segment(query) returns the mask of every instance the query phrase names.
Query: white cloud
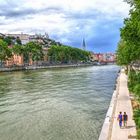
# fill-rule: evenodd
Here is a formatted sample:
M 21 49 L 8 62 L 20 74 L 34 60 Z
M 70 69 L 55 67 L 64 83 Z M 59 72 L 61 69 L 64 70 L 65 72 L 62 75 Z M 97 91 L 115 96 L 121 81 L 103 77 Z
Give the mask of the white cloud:
M 85 0 L 57 0 L 28 0 L 30 1 L 24 0 L 20 0 L 17 2 L 16 0 L 15 2 L 20 7 L 14 7 L 17 9 L 32 8 L 36 10 L 46 9 L 46 13 L 45 11 L 41 13 L 35 13 L 34 15 L 30 15 L 30 16 L 31 18 L 26 18 L 26 19 L 21 18 L 17 19 L 13 17 L 13 21 L 8 19 L 3 19 L 2 15 L 1 17 L 0 15 L 0 19 L 2 18 L 4 22 L 8 22 L 10 21 L 9 25 L 4 25 L 0 26 L 0 30 L 3 31 L 12 29 L 13 31 L 13 28 L 18 29 L 23 29 L 23 30 L 31 28 L 44 28 L 50 32 L 54 30 L 60 30 L 63 32 L 68 32 L 70 27 L 72 26 L 79 22 L 75 19 L 69 18 L 67 18 L 68 14 L 73 14 L 74 17 L 74 14 L 85 14 L 91 12 L 91 14 L 97 11 L 102 14 L 107 16 L 105 17 L 108 18 L 122 18 L 128 15 L 129 7 L 128 5 L 121 0 Z M 52 12 L 52 13 L 47 12 L 47 8 L 58 8 L 61 10 L 57 12 L 57 10 Z M 92 20 L 95 25 L 95 23 L 96 19 L 93 18 Z M 98 18 L 102 18 L 102 16 L 98 14 Z M 76 27 L 77 29 L 80 27 Z M 25 16 L 28 17 L 29 15 Z
M 94 36 L 96 36 L 96 27 L 99 23 L 99 21 L 104 20 L 102 21 L 108 20 L 112 22 L 115 20 L 115 21 L 119 20 L 123 21 L 123 17 L 124 18 L 129 15 L 128 14 L 130 6 L 125 3 L 121 0 L 65 0 L 14 0 L 8 1 L 10 0 L 0 0 L 0 6 L 5 8 L 5 10 L 1 11 L 0 9 L 0 32 L 5 33 L 11 32 L 12 33 L 19 33 L 23 32 L 28 33 L 37 33 L 41 32 L 42 33 L 46 32 L 50 35 L 59 37 L 60 41 L 64 42 L 70 42 L 69 38 L 71 38 L 71 36 L 79 38 L 85 36 L 87 37 L 85 38 L 90 38 Z M 29 13 L 25 12 L 28 8 Z M 4 15 L 3 16 L 3 12 L 8 12 Z M 13 7 L 9 5 L 13 4 Z M 12 14 L 13 11 L 13 16 Z M 11 17 L 9 16 L 12 15 Z M 93 34 L 95 35 L 90 35 Z

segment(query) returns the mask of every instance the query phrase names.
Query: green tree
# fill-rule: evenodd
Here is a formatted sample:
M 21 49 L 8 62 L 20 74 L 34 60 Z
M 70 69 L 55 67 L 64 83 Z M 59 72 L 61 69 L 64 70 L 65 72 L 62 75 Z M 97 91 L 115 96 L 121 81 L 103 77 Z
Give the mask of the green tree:
M 131 4 L 132 7 L 131 8 L 130 13 L 129 11 L 130 17 L 124 20 L 124 26 L 121 30 L 121 39 L 125 41 L 127 45 L 125 48 L 126 50 L 128 47 L 129 52 L 128 52 L 131 57 L 130 58 L 130 64 L 133 61 L 139 60 L 140 58 L 140 1 L 138 0 L 126 0 L 127 3 Z
M 8 58 L 12 57 L 12 52 L 10 48 L 9 49 L 7 43 L 0 39 L 0 57 L 1 63 L 6 60 L 8 60 Z
M 16 54 L 20 55 L 24 53 L 24 49 L 22 45 L 17 44 L 12 47 L 12 51 L 15 55 Z
M 132 61 L 131 56 L 133 54 L 129 53 L 131 52 L 131 47 L 128 45 L 127 47 L 127 43 L 125 41 L 121 40 L 118 44 L 117 55 L 117 64 L 120 65 L 124 65 L 128 66 L 131 62 Z
M 65 45 L 57 46 L 55 45 L 51 47 L 48 52 L 48 55 L 50 59 L 51 64 L 52 63 L 75 63 L 79 62 L 83 61 L 81 62 L 86 62 L 88 61 L 90 57 L 90 53 L 86 51 L 81 50 L 81 49 L 69 47 L 70 46 L 63 46 Z
M 36 42 L 30 42 L 28 43 L 23 47 L 24 51 L 24 55 L 27 60 L 28 62 L 30 58 L 34 61 L 38 61 L 43 59 L 43 50 L 41 45 Z
M 19 37 L 16 38 L 16 42 L 18 45 L 22 45 L 22 43 Z
M 16 38 L 8 36 L 4 38 L 4 40 L 7 44 L 9 47 L 9 45 L 13 45 L 14 44 L 13 40 Z
M 134 64 L 132 63 L 140 60 L 140 0 L 125 0 L 131 7 L 131 9 L 129 13 L 129 18 L 125 19 L 124 22 L 124 26 L 121 30 L 121 39 L 124 41 L 120 43 L 118 46 L 117 55 L 117 60 L 119 64 L 124 65 L 129 65 Z M 129 74 L 128 86 L 130 91 L 133 92 L 136 97 L 137 97 L 138 101 L 140 101 L 140 72 L 130 69 Z M 137 137 L 140 138 L 140 109 L 136 110 L 134 110 L 134 117 L 137 127 Z

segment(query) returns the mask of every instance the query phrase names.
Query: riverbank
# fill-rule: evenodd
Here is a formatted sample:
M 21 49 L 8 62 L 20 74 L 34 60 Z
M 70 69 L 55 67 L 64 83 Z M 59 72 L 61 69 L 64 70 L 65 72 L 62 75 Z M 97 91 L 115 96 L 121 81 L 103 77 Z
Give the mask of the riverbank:
M 111 132 L 113 123 L 113 119 L 112 119 L 114 115 L 116 106 L 118 93 L 119 87 L 119 80 L 120 76 L 118 72 L 118 76 L 117 78 L 115 87 L 116 87 L 113 93 L 111 101 L 107 112 L 106 115 L 102 128 L 99 138 L 99 140 L 109 140 L 109 139 Z
M 75 67 L 82 67 L 89 66 L 93 66 L 93 64 L 68 64 L 70 65 L 66 64 L 68 65 L 54 65 L 40 66 L 35 66 L 37 65 L 31 66 L 25 66 L 19 67 L 5 68 L 0 68 L 0 72 L 4 72 L 17 71 L 29 70 L 44 69 L 59 68 Z
M 117 80 L 116 89 L 113 94 L 109 108 L 103 125 L 99 138 L 99 140 L 127 140 L 130 138 L 134 140 L 135 140 L 136 132 L 136 127 L 133 118 L 133 114 L 131 102 L 127 85 L 127 77 L 124 72 L 122 69 L 120 74 Z M 121 129 L 119 128 L 117 118 L 118 114 L 120 111 L 125 112 L 128 114 L 128 127 L 126 128 Z

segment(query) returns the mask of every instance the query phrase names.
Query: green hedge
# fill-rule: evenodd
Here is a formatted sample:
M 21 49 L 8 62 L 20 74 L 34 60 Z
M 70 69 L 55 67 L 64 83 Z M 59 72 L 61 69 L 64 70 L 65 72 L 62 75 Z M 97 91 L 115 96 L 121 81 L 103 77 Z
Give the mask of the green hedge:
M 128 85 L 129 91 L 134 93 L 136 96 L 140 98 L 140 72 L 130 71 L 128 77 Z
M 132 71 L 130 71 L 128 77 L 128 85 L 129 91 L 133 93 L 137 98 L 140 103 L 140 72 Z M 140 139 L 140 109 L 136 109 L 135 111 L 134 109 L 134 118 L 137 128 L 137 138 Z
M 137 128 L 137 138 L 140 139 L 140 109 L 136 109 L 138 110 L 134 110 L 134 118 Z

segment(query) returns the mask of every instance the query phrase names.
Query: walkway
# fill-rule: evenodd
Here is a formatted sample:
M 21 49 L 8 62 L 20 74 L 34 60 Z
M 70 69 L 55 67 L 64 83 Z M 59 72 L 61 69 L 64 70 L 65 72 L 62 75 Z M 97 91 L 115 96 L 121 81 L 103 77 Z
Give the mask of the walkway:
M 126 140 L 130 139 L 127 137 L 131 135 L 134 136 L 136 135 L 136 130 L 134 121 L 132 119 L 133 114 L 132 109 L 131 102 L 129 96 L 129 92 L 127 86 L 127 77 L 124 72 L 125 71 L 121 71 L 119 82 L 120 84 L 119 88 L 119 92 L 117 102 L 115 111 L 115 115 L 113 125 L 111 137 L 111 140 Z M 117 118 L 118 114 L 120 111 L 125 112 L 128 114 L 128 127 L 126 128 L 121 128 L 121 129 L 119 128 Z M 134 138 L 130 138 L 134 140 L 136 139 Z

